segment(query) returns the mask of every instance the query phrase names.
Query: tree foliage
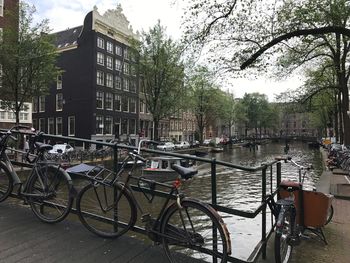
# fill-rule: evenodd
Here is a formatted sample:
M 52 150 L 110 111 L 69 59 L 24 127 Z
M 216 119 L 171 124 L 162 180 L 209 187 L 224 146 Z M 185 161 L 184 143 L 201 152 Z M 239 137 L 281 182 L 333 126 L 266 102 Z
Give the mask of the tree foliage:
M 55 46 L 53 44 L 52 36 L 49 35 L 48 21 L 44 20 L 36 24 L 33 21 L 33 15 L 35 12 L 35 8 L 21 2 L 17 9 L 13 11 L 6 10 L 6 16 L 11 22 L 3 30 L 3 40 L 0 44 L 0 63 L 2 70 L 0 92 L 0 97 L 6 109 L 14 112 L 16 116 L 16 123 L 19 124 L 19 113 L 25 102 L 31 102 L 33 97 L 47 94 L 50 85 L 56 78 L 59 73 L 59 69 L 55 66 L 57 55 Z
M 160 25 L 159 20 L 156 25 L 147 32 L 142 32 L 140 41 L 134 42 L 133 46 L 139 59 L 138 68 L 142 81 L 142 85 L 144 90 L 146 106 L 148 107 L 149 112 L 153 115 L 153 119 L 155 128 L 154 133 L 154 138 L 158 140 L 158 128 L 160 120 L 169 117 L 181 100 L 181 96 L 183 89 L 183 83 L 184 69 L 181 57 L 181 46 L 166 35 L 166 29 Z

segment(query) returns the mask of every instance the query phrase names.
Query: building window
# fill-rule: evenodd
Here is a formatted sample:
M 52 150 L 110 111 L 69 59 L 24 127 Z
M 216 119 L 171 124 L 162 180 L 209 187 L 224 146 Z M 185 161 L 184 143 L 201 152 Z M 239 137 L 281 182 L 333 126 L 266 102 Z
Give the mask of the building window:
M 129 133 L 132 134 L 136 134 L 136 120 L 134 119 L 129 119 Z
M 113 134 L 112 133 L 112 117 L 110 116 L 106 116 L 105 118 L 104 129 L 105 133 L 109 135 Z
M 0 16 L 3 16 L 4 0 L 0 0 Z
M 108 41 L 107 40 L 106 46 L 107 52 L 114 54 L 113 53 L 113 43 L 112 43 Z
M 128 98 L 124 96 L 122 98 L 122 111 L 127 112 L 129 111 L 129 107 Z
M 62 129 L 63 131 L 62 126 L 62 117 L 57 117 L 56 120 L 56 135 L 62 135 Z
M 96 116 L 96 134 L 103 134 L 103 116 Z
M 109 73 L 106 73 L 106 86 L 112 88 L 113 88 L 113 75 Z
M 109 69 L 113 69 L 113 58 L 109 56 L 107 56 L 106 63 L 106 67 Z
M 54 118 L 48 118 L 48 134 L 54 134 Z
M 124 57 L 125 59 L 129 59 L 129 53 L 128 49 L 125 48 L 124 51 Z
M 39 112 L 45 112 L 45 96 L 40 96 L 39 99 Z
M 130 71 L 130 65 L 128 63 L 124 63 L 124 72 L 123 70 L 124 74 L 129 75 Z
M 121 111 L 121 96 L 119 95 L 115 95 L 114 98 L 114 109 L 117 111 Z
M 116 55 L 122 56 L 122 48 L 120 46 L 116 45 L 115 47 L 115 51 Z
M 124 77 L 123 84 L 123 90 L 128 91 L 129 91 L 129 79 L 125 79 Z
M 120 71 L 122 70 L 122 64 L 121 60 L 117 59 L 115 59 L 115 70 Z
M 136 93 L 136 81 L 134 80 L 130 80 L 129 86 L 130 92 Z
M 104 65 L 104 54 L 99 52 L 97 52 L 97 64 L 102 65 Z
M 29 114 L 27 113 L 22 113 L 21 111 L 20 116 L 20 120 L 23 121 L 27 121 L 28 119 Z
M 75 134 L 75 116 L 69 116 L 68 119 L 68 135 L 70 136 L 74 136 Z
M 103 39 L 99 37 L 97 39 L 97 47 L 102 48 L 100 49 L 104 49 L 104 39 Z
M 97 91 L 96 94 L 96 108 L 99 109 L 103 109 L 104 93 L 99 91 Z
M 120 118 L 116 118 L 114 124 L 114 134 L 119 135 L 120 135 L 121 129 L 121 120 Z
M 130 98 L 129 101 L 129 111 L 132 113 L 136 113 L 136 99 L 134 98 Z
M 121 134 L 128 134 L 128 119 L 124 118 L 123 117 L 121 124 Z
M 62 75 L 58 75 L 57 78 L 57 86 L 56 84 L 57 89 L 62 89 Z
M 141 99 L 140 102 L 140 113 L 145 113 L 145 104 Z
M 131 65 L 130 68 L 131 75 L 136 76 L 136 69 L 135 65 Z
M 105 109 L 110 110 L 114 109 L 112 108 L 113 100 L 113 94 L 111 93 L 106 93 L 105 102 Z
M 122 82 L 121 77 L 117 76 L 115 76 L 115 80 L 114 85 L 115 89 L 121 89 L 121 84 Z
M 57 93 L 56 96 L 56 111 L 62 111 L 63 109 L 63 94 L 61 93 Z
M 32 112 L 35 113 L 38 111 L 38 97 L 34 97 L 32 101 Z
M 98 85 L 102 85 L 103 87 L 104 83 L 104 72 L 98 71 L 97 72 L 97 83 Z
M 40 118 L 39 121 L 39 128 L 38 126 L 39 130 L 39 131 L 43 131 L 44 133 L 45 129 L 45 119 L 44 118 Z

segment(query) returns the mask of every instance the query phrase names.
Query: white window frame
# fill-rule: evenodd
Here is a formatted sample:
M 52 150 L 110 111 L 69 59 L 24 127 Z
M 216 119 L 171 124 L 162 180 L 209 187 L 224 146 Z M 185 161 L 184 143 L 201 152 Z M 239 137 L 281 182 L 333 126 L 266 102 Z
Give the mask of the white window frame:
M 106 92 L 105 95 L 105 109 L 108 110 L 113 110 L 113 94 L 108 92 Z M 106 105 L 110 104 L 110 106 L 108 106 Z M 106 102 L 109 100 L 109 103 Z
M 130 113 L 136 113 L 137 109 L 137 102 L 135 98 L 129 98 L 128 108 Z M 131 106 L 129 105 L 134 104 L 135 107 L 133 108 L 135 109 L 131 109 Z
M 113 75 L 109 73 L 106 73 L 106 86 L 112 88 L 113 88 Z
M 113 58 L 109 56 L 107 56 L 106 59 L 106 66 L 108 69 L 112 69 L 113 71 Z
M 55 134 L 55 122 L 53 117 L 49 117 L 51 118 L 48 118 L 47 131 L 48 134 Z M 52 123 L 52 129 L 51 131 L 50 126 Z
M 97 91 L 96 94 L 96 108 L 99 109 L 103 109 L 104 107 L 104 92 L 100 91 Z M 101 107 L 98 107 L 98 105 L 97 101 L 100 101 L 101 103 Z
M 129 79 L 125 79 L 124 77 L 123 82 L 123 90 L 125 91 L 129 91 Z
M 119 59 L 115 59 L 115 70 L 117 71 L 121 71 L 122 69 L 122 61 Z
M 104 123 L 103 116 L 101 115 L 96 115 L 96 120 L 95 118 L 96 124 L 96 136 L 97 134 L 99 135 L 103 134 L 104 127 Z M 101 123 L 97 121 L 98 119 L 101 120 Z M 101 126 L 100 125 L 103 127 L 97 127 L 97 125 Z M 102 130 L 99 130 L 100 129 Z
M 118 45 L 116 45 L 115 48 L 115 54 L 121 56 L 122 56 L 123 51 L 122 53 L 122 47 Z
M 127 75 L 131 74 L 130 73 L 130 64 L 128 63 L 124 63 L 123 69 L 123 73 Z
M 105 116 L 104 125 L 104 130 L 105 134 L 110 135 L 112 134 L 113 126 L 112 128 L 113 124 L 113 120 L 112 116 Z M 110 122 L 110 126 L 108 131 L 107 129 L 108 127 L 106 125 L 108 118 Z
M 56 117 L 56 128 L 55 126 L 56 130 L 55 128 L 56 132 L 56 135 L 62 135 L 63 129 L 63 122 L 62 117 Z M 59 131 L 59 123 L 61 126 L 61 131 Z
M 43 131 L 44 133 L 45 123 L 45 118 L 39 118 L 39 122 L 38 125 L 39 131 Z
M 56 96 L 56 111 L 62 111 L 63 109 L 63 94 L 61 93 L 57 93 Z
M 115 76 L 114 83 L 114 88 L 117 89 L 121 90 L 122 88 L 122 78 L 119 76 Z
M 104 39 L 99 37 L 97 37 L 97 47 L 103 49 L 105 49 L 104 44 Z
M 121 105 L 122 101 L 121 96 L 122 95 L 116 94 L 114 96 L 114 107 L 115 111 L 121 111 L 122 107 Z M 115 102 L 119 101 L 119 109 L 116 105 L 117 103 Z
M 107 52 L 113 54 L 113 43 L 109 41 L 106 41 L 106 48 Z
M 69 116 L 68 119 L 68 136 L 75 136 L 75 126 L 76 128 L 75 121 L 75 116 Z M 73 120 L 74 125 L 73 129 L 73 133 L 71 133 L 71 120 Z
M 59 89 L 57 90 L 62 89 L 62 84 L 63 80 L 62 82 L 63 78 L 62 75 L 58 75 L 57 78 L 57 83 L 56 88 Z
M 100 65 L 104 66 L 104 54 L 100 52 L 97 52 L 97 64 Z
M 104 76 L 104 72 L 102 71 L 97 71 L 96 78 L 97 78 L 96 81 L 97 85 L 105 86 L 104 85 L 105 81 Z
M 39 96 L 39 112 L 45 112 L 45 95 L 41 96 Z

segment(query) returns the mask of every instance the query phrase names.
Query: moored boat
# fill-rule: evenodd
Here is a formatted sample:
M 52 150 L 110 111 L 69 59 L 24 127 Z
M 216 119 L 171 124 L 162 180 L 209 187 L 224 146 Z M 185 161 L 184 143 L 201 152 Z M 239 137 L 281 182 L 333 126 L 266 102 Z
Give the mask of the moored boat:
M 179 176 L 177 172 L 172 169 L 172 165 L 175 164 L 180 165 L 184 167 L 191 167 L 195 170 L 197 169 L 193 165 L 192 160 L 177 157 L 167 156 L 159 156 L 157 157 L 151 157 L 147 159 L 146 166 L 142 170 L 142 177 L 160 182 L 165 182 L 174 180 Z

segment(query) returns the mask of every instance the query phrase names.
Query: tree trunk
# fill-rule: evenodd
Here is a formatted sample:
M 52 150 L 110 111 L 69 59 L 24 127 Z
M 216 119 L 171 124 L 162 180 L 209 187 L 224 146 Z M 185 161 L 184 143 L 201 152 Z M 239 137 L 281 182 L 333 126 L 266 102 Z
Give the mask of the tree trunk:
M 342 90 L 342 101 L 343 117 L 343 129 L 344 133 L 343 137 L 343 141 L 340 141 L 346 145 L 350 145 L 350 118 L 348 114 L 349 108 L 349 93 L 348 88 L 346 83 L 344 83 L 344 87 Z
M 159 126 L 159 120 L 157 119 L 152 120 L 154 121 L 154 127 L 153 136 L 153 140 L 154 140 L 158 141 L 159 139 L 159 134 L 158 130 Z

